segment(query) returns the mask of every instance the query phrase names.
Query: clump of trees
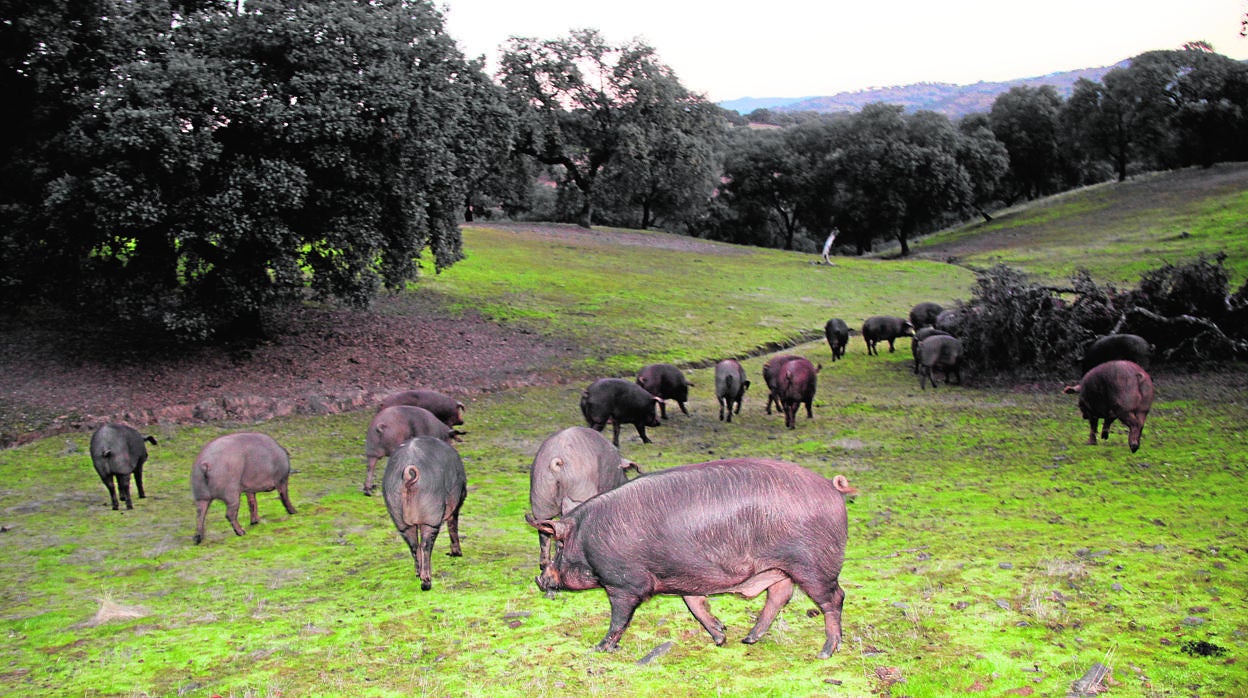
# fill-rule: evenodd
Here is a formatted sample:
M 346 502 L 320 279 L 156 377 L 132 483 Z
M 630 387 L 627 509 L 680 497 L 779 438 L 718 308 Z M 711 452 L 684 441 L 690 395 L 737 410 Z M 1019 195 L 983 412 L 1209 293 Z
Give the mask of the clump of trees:
M 1231 294 L 1223 256 L 1201 257 L 1191 262 L 1167 265 L 1143 273 L 1137 289 L 1125 290 L 1096 283 L 1086 271 L 1076 272 L 1068 289 L 1030 283 L 1022 273 L 1003 264 L 979 273 L 970 300 L 958 305 L 956 334 L 964 341 L 964 361 L 980 370 L 991 372 L 1020 372 L 1079 371 L 1079 361 L 1088 345 L 1099 336 L 1117 333 L 1137 334 L 1154 345 L 1154 360 L 1177 363 L 1248 358 L 1248 282 Z

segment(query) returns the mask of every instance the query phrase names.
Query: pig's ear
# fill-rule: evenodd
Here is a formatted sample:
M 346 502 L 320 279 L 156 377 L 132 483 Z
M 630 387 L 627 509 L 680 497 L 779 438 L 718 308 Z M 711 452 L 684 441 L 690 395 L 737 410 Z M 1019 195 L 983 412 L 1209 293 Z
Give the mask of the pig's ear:
M 566 519 L 552 520 L 548 519 L 539 521 L 534 518 L 531 513 L 526 513 L 525 520 L 532 526 L 541 532 L 545 533 L 552 536 L 558 540 L 563 540 L 570 532 L 574 525 L 574 521 Z
M 556 457 L 551 459 L 549 466 L 550 470 L 557 472 L 561 470 L 565 464 L 563 459 L 559 457 Z
M 620 466 L 622 470 L 634 469 L 639 475 L 644 473 L 639 464 L 633 461 L 625 459 L 621 459 Z
M 1072 394 L 1079 393 L 1081 389 L 1081 385 L 1073 385 L 1069 386 L 1065 386 L 1063 390 L 1063 394 Z

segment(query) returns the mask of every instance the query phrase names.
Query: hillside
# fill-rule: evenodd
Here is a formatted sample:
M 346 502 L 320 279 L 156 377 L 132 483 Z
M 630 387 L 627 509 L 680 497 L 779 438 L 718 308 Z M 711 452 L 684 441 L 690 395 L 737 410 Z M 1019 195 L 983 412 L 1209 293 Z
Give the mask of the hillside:
M 980 82 L 968 85 L 959 85 L 944 83 L 922 83 L 902 86 L 882 87 L 832 95 L 788 99 L 784 98 L 746 98 L 721 102 L 720 106 L 746 114 L 759 107 L 784 112 L 813 111 L 824 113 L 854 112 L 871 103 L 880 102 L 904 105 L 909 111 L 928 110 L 945 114 L 954 119 L 973 113 L 989 111 L 997 96 L 1016 86 L 1038 87 L 1042 85 L 1052 85 L 1064 97 L 1068 97 L 1078 79 L 1099 81 L 1104 74 L 1117 67 L 1125 67 L 1127 60 L 1111 66 L 1088 68 L 1002 82 Z

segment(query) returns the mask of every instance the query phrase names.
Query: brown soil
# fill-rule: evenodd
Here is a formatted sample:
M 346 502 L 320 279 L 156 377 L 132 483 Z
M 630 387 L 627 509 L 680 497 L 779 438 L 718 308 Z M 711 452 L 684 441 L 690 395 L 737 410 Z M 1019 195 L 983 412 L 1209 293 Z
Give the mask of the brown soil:
M 472 312 L 456 314 L 436 295 L 420 292 L 382 296 L 369 311 L 306 307 L 267 317 L 268 339 L 261 342 L 189 349 L 155 344 L 127 335 L 125 328 L 84 329 L 80 321 L 40 318 L 9 319 L 0 324 L 0 448 L 62 432 L 89 430 L 113 420 L 139 427 L 159 423 L 192 423 L 214 421 L 254 422 L 291 414 L 324 414 L 371 407 L 386 393 L 416 387 L 434 388 L 466 401 L 474 395 L 511 387 L 559 381 L 559 369 L 573 349 L 530 333 L 493 323 Z

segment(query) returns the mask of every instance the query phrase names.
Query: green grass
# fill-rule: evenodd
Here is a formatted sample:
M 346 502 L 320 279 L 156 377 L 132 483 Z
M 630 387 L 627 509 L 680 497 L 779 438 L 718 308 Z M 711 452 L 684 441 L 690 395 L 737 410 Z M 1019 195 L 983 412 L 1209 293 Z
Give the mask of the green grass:
M 689 417 L 676 411 L 645 446 L 628 426 L 621 432 L 622 453 L 651 470 L 716 458 L 757 455 L 792 460 L 826 475 L 844 474 L 860 491 L 851 504 L 843 646 L 832 659 L 819 661 L 823 624 L 799 592 L 760 644 L 740 644 L 763 600 L 716 596 L 711 605 L 729 627 L 727 645 L 717 649 L 677 598 L 659 597 L 642 605 L 614 654 L 591 651 L 606 631 L 610 611 L 601 590 L 544 597 L 535 587 L 537 535 L 524 524 L 531 456 L 549 433 L 581 422 L 577 402 L 584 380 L 472 396 L 461 450 L 470 481 L 461 523 L 464 557 L 448 558 L 445 533 L 434 550 L 434 590 L 421 593 L 410 556 L 377 498 L 360 495 L 367 413 L 278 419 L 258 426 L 155 427 L 145 498 L 131 511 L 113 512 L 87 457 L 88 434 L 63 435 L 0 452 L 0 633 L 0 693 L 15 695 L 436 696 L 694 695 L 835 696 L 1061 695 L 1097 661 L 1113 667 L 1111 696 L 1238 696 L 1248 694 L 1248 542 L 1248 369 L 1241 365 L 1154 371 L 1158 395 L 1139 452 L 1131 455 L 1118 425 L 1104 444 L 1085 446 L 1086 425 L 1059 381 L 1013 385 L 968 374 L 966 385 L 919 391 L 904 340 L 896 353 L 869 358 L 858 336 L 838 363 L 820 340 L 791 348 L 822 364 L 814 418 L 785 431 L 781 415 L 764 415 L 760 355 L 743 361 L 754 384 L 733 424 L 718 422 L 709 361 L 806 336 L 836 314 L 852 324 L 879 312 L 903 314 L 913 301 L 966 295 L 970 273 L 946 263 L 838 260 L 835 268 L 810 264 L 812 256 L 715 245 L 695 252 L 621 244 L 608 232 L 562 237 L 480 227 L 464 231 L 468 259 L 421 286 L 505 323 L 574 340 L 586 350 L 569 372 L 631 372 L 650 359 L 688 362 L 693 386 Z M 286 515 L 274 493 L 260 494 L 261 524 L 235 538 L 214 503 L 204 544 L 193 545 L 194 515 L 187 480 L 196 451 L 215 435 L 243 428 L 263 429 L 292 451 L 294 515 Z M 1194 656 L 1183 649 L 1195 641 L 1223 647 L 1223 656 Z M 1029 229 L 1040 239 L 1070 213 Z M 644 666 L 636 662 L 667 642 L 671 648 Z

